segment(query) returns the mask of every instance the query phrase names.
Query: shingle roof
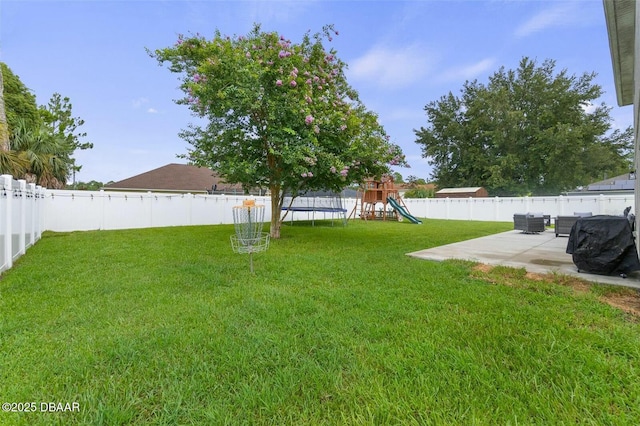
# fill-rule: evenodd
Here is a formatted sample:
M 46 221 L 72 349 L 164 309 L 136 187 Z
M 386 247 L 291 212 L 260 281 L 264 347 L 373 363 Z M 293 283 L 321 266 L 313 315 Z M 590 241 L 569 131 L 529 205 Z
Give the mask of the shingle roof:
M 607 191 L 626 190 L 630 191 L 634 190 L 635 186 L 635 178 L 631 179 L 630 175 L 631 174 L 627 173 L 622 175 L 607 179 L 597 182 L 589 184 L 587 188 L 588 191 Z
M 116 182 L 104 186 L 105 190 L 145 191 L 168 192 L 180 192 L 203 193 L 213 189 L 214 185 L 218 191 L 233 190 L 241 190 L 241 186 L 237 184 L 227 184 L 210 169 L 191 165 L 171 163 L 153 170 Z
M 632 180 L 629 175 L 629 173 L 625 173 L 625 174 L 606 179 L 599 181 L 590 183 L 589 185 L 609 185 L 613 184 L 617 181 L 623 181 Z

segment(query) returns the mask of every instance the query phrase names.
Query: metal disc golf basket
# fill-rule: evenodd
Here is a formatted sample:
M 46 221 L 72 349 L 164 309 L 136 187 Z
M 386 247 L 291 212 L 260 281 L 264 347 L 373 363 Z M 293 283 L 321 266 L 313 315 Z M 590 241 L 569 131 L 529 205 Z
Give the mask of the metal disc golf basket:
M 262 232 L 264 213 L 264 205 L 256 205 L 254 200 L 245 200 L 242 206 L 233 206 L 233 215 L 235 231 L 235 235 L 231 235 L 231 245 L 234 252 L 242 254 L 249 254 L 250 260 L 250 270 L 253 274 L 253 253 L 262 252 L 267 251 L 269 244 L 269 234 Z

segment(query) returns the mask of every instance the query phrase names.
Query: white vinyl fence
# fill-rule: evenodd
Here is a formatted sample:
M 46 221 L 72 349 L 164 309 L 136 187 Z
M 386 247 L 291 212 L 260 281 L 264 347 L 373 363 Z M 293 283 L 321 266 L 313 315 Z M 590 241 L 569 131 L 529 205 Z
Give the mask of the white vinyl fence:
M 44 201 L 44 192 L 42 188 L 33 184 L 28 184 L 23 180 L 16 181 L 9 175 L 1 175 L 0 180 L 0 235 L 1 239 L 0 248 L 0 272 L 12 267 L 14 261 L 26 252 L 26 250 L 41 238 Z
M 147 193 L 90 191 L 48 190 L 46 198 L 46 208 L 45 229 L 60 232 L 95 230 L 107 230 L 158 227 L 196 225 L 233 224 L 232 206 L 242 205 L 243 201 L 249 198 L 256 200 L 256 204 L 265 204 L 265 219 L 271 217 L 270 197 L 263 197 L 232 195 L 220 195 Z
M 48 230 L 60 232 L 196 225 L 233 224 L 232 207 L 240 205 L 248 198 L 256 199 L 257 204 L 265 204 L 265 220 L 271 220 L 270 197 L 220 195 L 107 192 L 93 191 L 45 190 L 33 184 L 28 184 L 23 180 L 13 180 L 11 176 L 1 175 L 0 183 L 0 272 L 12 267 L 14 261 L 24 254 L 27 248 L 40 239 L 43 230 Z M 587 195 L 581 196 L 442 199 L 404 199 L 405 204 L 412 215 L 421 218 L 512 222 L 515 213 L 543 213 L 552 217 L 590 211 L 593 215 L 621 215 L 626 207 L 631 207 L 636 216 L 634 194 L 624 195 Z M 333 219 L 332 215 L 320 212 L 312 213 L 296 212 L 292 220 Z M 343 205 L 350 214 L 356 205 L 356 199 L 343 199 Z M 359 217 L 357 210 L 352 217 Z
M 232 207 L 240 205 L 247 198 L 255 199 L 257 203 L 265 205 L 265 220 L 270 220 L 271 210 L 269 197 L 229 195 L 171 194 L 92 191 L 76 191 L 48 190 L 45 200 L 44 229 L 63 232 L 74 231 L 123 229 L 171 226 L 233 224 Z M 418 199 L 403 199 L 410 213 L 417 217 L 459 220 L 498 221 L 511 222 L 515 213 L 541 213 L 554 217 L 560 215 L 571 215 L 578 212 L 590 212 L 594 215 L 621 215 L 626 207 L 631 206 L 635 214 L 635 203 L 633 194 L 625 195 L 590 195 L 580 196 L 534 197 Z M 293 217 L 287 216 L 287 220 L 332 219 L 331 214 L 296 212 Z M 349 216 L 356 204 L 356 199 L 344 199 L 343 204 Z
M 636 216 L 634 193 L 626 195 L 595 195 L 573 196 L 541 197 L 446 198 L 416 199 L 403 199 L 412 215 L 421 218 L 433 218 L 459 220 L 497 221 L 509 222 L 513 220 L 513 215 L 520 213 L 542 213 L 553 217 L 561 215 L 572 215 L 576 213 L 590 212 L 594 215 L 622 215 L 625 208 L 631 206 L 633 212 Z

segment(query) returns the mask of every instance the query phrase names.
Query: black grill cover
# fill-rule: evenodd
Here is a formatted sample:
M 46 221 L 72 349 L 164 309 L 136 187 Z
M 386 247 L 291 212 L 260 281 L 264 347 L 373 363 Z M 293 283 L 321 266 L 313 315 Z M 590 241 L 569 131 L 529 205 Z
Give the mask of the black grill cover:
M 627 274 L 633 271 L 640 270 L 640 265 L 630 223 L 626 217 L 599 215 L 590 217 L 585 217 L 576 221 L 572 228 L 567 246 L 566 253 L 572 254 L 573 261 L 579 271 L 606 275 L 613 274 Z

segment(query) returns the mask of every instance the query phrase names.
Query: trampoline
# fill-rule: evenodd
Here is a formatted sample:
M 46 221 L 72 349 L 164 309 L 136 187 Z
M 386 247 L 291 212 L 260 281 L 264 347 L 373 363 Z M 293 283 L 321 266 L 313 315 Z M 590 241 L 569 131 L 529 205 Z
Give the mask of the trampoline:
M 347 212 L 342 203 L 342 198 L 340 194 L 330 191 L 310 191 L 302 195 L 297 196 L 293 201 L 291 195 L 284 195 L 282 211 L 291 212 L 291 221 L 293 224 L 293 213 L 300 212 L 310 214 L 311 216 L 312 225 L 315 226 L 316 213 L 322 213 L 325 220 L 327 214 L 331 214 L 331 223 L 333 224 L 335 215 L 341 218 L 344 227 L 347 223 Z

